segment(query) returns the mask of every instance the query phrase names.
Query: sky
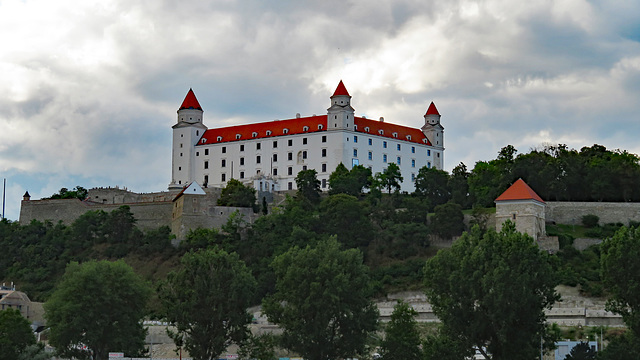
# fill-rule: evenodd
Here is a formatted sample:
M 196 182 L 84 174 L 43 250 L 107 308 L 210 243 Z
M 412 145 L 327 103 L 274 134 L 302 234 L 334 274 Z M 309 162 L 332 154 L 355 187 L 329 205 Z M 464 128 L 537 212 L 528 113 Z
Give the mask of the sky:
M 548 144 L 564 144 L 575 149 L 596 144 L 640 154 L 640 21 L 640 1 L 529 0 L 440 1 L 430 0 L 323 1 L 143 0 L 0 0 L 0 179 L 7 179 L 5 218 L 18 220 L 22 196 L 27 190 L 34 199 L 50 196 L 62 188 L 116 186 L 138 192 L 166 191 L 171 175 L 171 126 L 176 123 L 177 110 L 189 89 L 193 89 L 204 111 L 204 123 L 210 128 L 325 113 L 338 82 L 344 80 L 357 115 L 420 128 L 429 102 L 435 101 L 445 130 L 445 171 L 463 162 L 470 170 L 476 162 L 494 159 L 501 148 L 511 143 L 521 154 Z

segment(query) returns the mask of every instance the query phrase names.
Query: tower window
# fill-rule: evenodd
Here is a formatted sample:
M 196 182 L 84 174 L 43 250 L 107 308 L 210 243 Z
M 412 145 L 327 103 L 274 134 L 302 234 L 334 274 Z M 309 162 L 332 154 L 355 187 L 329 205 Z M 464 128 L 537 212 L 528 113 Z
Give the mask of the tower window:
M 387 155 L 385 154 L 383 154 L 383 162 L 386 163 L 387 163 Z
M 273 175 L 276 176 L 278 175 L 277 168 L 273 168 Z
M 260 150 L 261 148 L 261 143 L 256 143 L 256 150 Z
M 292 175 L 293 171 L 293 168 L 292 167 L 288 167 L 288 175 Z
M 222 159 L 221 162 L 221 167 L 226 167 L 226 159 Z
M 273 148 L 277 148 L 278 144 L 277 140 L 275 141 L 273 141 Z
M 326 172 L 327 170 L 327 164 L 325 163 L 323 163 L 321 167 L 322 171 L 322 172 Z
M 273 162 L 277 162 L 277 154 L 273 154 Z
M 240 160 L 240 165 L 243 166 L 245 162 L 244 159 L 244 157 L 241 157 Z
M 256 162 L 257 164 L 261 163 L 261 157 L 262 156 L 258 155 L 256 157 Z
M 370 145 L 372 145 L 372 140 L 370 137 L 368 140 L 368 145 L 372 146 Z
M 223 154 L 226 153 L 226 146 L 223 146 L 221 151 Z
M 288 160 L 291 161 L 293 160 L 293 154 L 294 153 L 290 152 L 288 154 Z
M 368 153 L 368 160 L 372 160 L 372 153 L 370 150 Z
M 415 153 L 415 148 L 413 145 L 411 148 L 411 152 L 414 153 Z
M 208 161 L 204 161 L 204 169 L 208 169 L 209 167 L 209 163 Z
M 226 175 L 227 174 L 223 173 L 221 175 L 221 181 L 224 181 L 222 182 L 226 181 Z
M 387 148 L 387 142 L 385 141 L 383 141 L 383 148 Z
M 293 141 L 294 140 L 290 139 L 288 141 L 288 146 L 293 146 Z
M 415 168 L 415 159 L 412 159 L 411 162 L 411 167 Z
M 209 149 L 205 149 L 204 152 L 205 157 L 207 155 L 209 155 Z
M 397 150 L 400 151 L 401 149 L 401 144 L 397 144 Z
M 307 152 L 306 150 L 302 152 L 302 157 L 303 159 L 307 159 Z
M 240 151 L 243 152 L 244 150 L 244 144 L 241 144 L 240 147 Z
M 243 179 L 244 177 L 244 171 L 241 171 L 240 174 L 240 179 Z
M 427 152 L 427 156 L 431 156 L 430 151 L 428 148 Z
M 401 165 L 401 157 L 397 157 L 397 164 L 400 165 Z
M 321 151 L 322 157 L 326 157 L 327 155 L 327 149 L 322 149 Z
M 325 143 L 327 142 L 327 138 L 326 135 L 323 135 L 322 138 L 322 142 Z
M 303 145 L 306 145 L 307 143 L 307 138 L 303 138 Z
M 355 143 L 359 142 L 358 141 L 358 137 L 356 136 L 354 136 L 353 141 Z
M 358 156 L 358 152 L 357 149 L 353 149 L 353 156 L 356 157 Z

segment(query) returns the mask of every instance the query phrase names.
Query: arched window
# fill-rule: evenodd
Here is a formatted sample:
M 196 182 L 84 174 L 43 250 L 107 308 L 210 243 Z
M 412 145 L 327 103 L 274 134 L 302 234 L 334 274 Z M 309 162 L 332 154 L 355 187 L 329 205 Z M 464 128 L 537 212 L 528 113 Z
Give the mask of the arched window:
M 304 133 L 305 132 L 309 130 L 309 127 L 308 126 L 304 126 L 303 129 Z
M 269 136 L 273 133 L 272 132 L 271 130 L 267 130 L 266 133 L 267 136 Z
M 395 138 L 399 137 L 398 136 L 398 134 L 399 133 L 396 132 L 392 133 L 392 136 Z
M 384 130 L 380 129 L 382 130 L 380 130 L 377 132 L 381 135 L 384 135 Z
M 254 138 L 258 136 L 258 133 L 256 132 L 252 132 L 252 137 L 254 137 Z
M 284 128 L 283 130 L 283 134 L 288 134 L 289 130 L 290 129 Z
M 240 139 L 241 138 L 241 134 L 236 134 L 235 138 L 236 136 L 236 140 Z
M 208 141 L 207 140 L 206 138 L 202 138 L 201 141 L 202 144 L 204 144 Z
M 411 141 L 412 137 L 411 139 L 411 135 L 406 135 L 406 139 L 410 141 Z
M 323 129 L 323 125 L 322 124 L 318 124 L 318 130 L 322 130 Z
M 218 136 L 217 139 L 218 142 L 222 141 L 223 137 L 222 139 L 222 136 Z
M 370 128 L 369 127 L 365 127 L 364 130 L 365 132 L 369 132 L 370 130 Z

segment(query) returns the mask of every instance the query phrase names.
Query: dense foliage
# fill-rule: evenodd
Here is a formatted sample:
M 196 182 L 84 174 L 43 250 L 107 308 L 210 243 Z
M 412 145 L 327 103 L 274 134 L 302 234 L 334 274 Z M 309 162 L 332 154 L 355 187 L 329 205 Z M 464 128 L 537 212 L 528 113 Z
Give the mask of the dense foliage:
M 442 322 L 444 335 L 462 343 L 466 349 L 473 348 L 480 352 L 488 359 L 532 359 L 539 350 L 541 336 L 550 340 L 546 333 L 544 310 L 550 307 L 559 298 L 555 291 L 556 279 L 549 257 L 539 249 L 529 236 L 516 232 L 514 223 L 507 221 L 500 233 L 490 230 L 483 234 L 476 228 L 465 234 L 448 249 L 441 251 L 427 262 L 425 269 L 425 281 L 426 293 L 435 313 Z
M 419 313 L 406 303 L 401 301 L 395 305 L 390 320 L 385 329 L 385 337 L 381 345 L 382 355 L 382 360 L 418 360 L 422 359 L 421 340 L 416 319 L 415 318 Z
M 248 335 L 247 325 L 251 322 L 251 317 L 246 310 L 250 305 L 256 285 L 253 277 L 236 253 L 229 254 L 223 250 L 213 249 L 186 253 L 182 258 L 181 266 L 178 270 L 169 274 L 166 281 L 162 282 L 158 290 L 158 294 L 162 302 L 164 316 L 177 330 L 169 333 L 177 345 L 182 343 L 194 360 L 208 360 L 217 359 L 227 347 L 233 343 L 240 344 Z
M 361 252 L 355 249 L 340 250 L 340 245 L 334 238 L 320 242 L 314 247 L 308 246 L 304 248 L 294 247 L 274 260 L 272 264 L 276 275 L 276 292 L 263 301 L 263 311 L 271 322 L 278 324 L 283 331 L 282 343 L 285 347 L 298 353 L 305 359 L 314 360 L 323 360 L 353 358 L 358 354 L 362 355 L 369 334 L 376 329 L 378 318 L 378 311 L 371 299 L 372 289 L 367 267 L 363 263 Z
M 22 316 L 19 310 L 10 308 L 0 311 L 0 360 L 13 360 L 23 353 L 27 347 L 36 343 L 36 339 L 32 332 L 29 321 Z
M 107 358 L 110 351 L 121 351 L 132 357 L 139 355 L 144 351 L 144 342 L 146 331 L 142 325 L 142 320 L 146 312 L 147 302 L 151 294 L 150 285 L 134 273 L 133 269 L 122 261 L 111 262 L 105 261 L 91 261 L 80 264 L 73 262 L 68 265 L 64 275 L 50 298 L 44 305 L 47 324 L 50 330 L 49 341 L 61 356 L 80 359 L 91 359 L 102 360 Z M 86 345 L 90 351 L 82 349 L 79 345 Z

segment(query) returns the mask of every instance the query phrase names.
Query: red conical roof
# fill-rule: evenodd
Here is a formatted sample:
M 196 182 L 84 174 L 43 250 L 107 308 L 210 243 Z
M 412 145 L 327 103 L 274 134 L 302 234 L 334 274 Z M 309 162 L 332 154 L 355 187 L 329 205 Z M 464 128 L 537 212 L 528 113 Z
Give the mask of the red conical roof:
M 202 110 L 202 109 L 192 89 L 190 89 L 185 98 L 179 110 L 186 109 L 193 109 Z
M 440 115 L 434 103 L 432 102 L 431 102 L 425 115 L 425 116 L 430 115 Z
M 342 81 L 341 79 L 332 97 L 334 96 L 343 95 L 350 96 L 347 90 Z
M 518 179 L 515 183 L 510 186 L 507 190 L 498 197 L 495 201 L 514 200 L 536 200 L 543 203 L 545 202 L 534 192 L 522 179 Z

